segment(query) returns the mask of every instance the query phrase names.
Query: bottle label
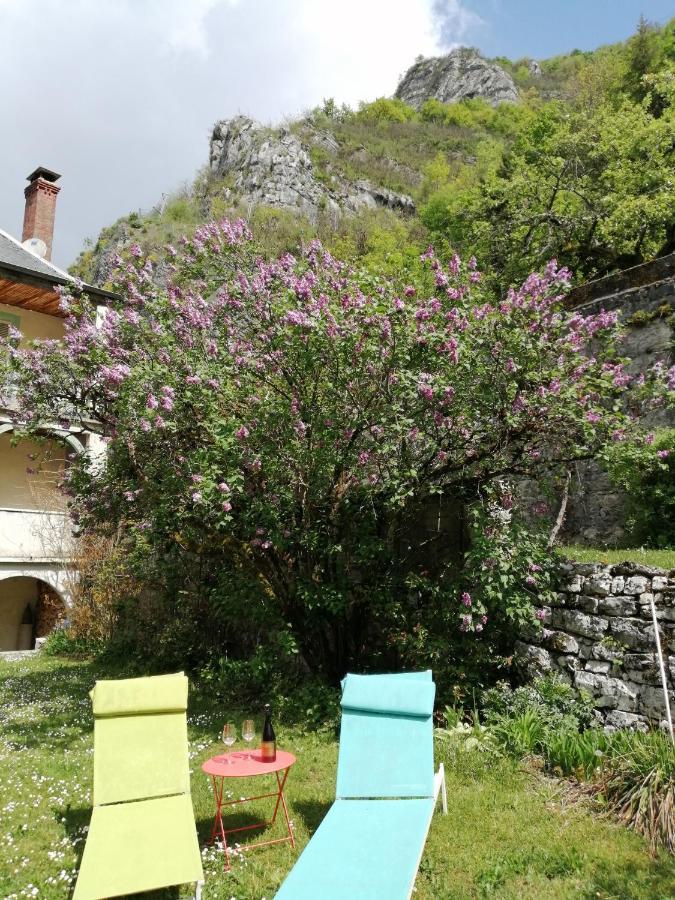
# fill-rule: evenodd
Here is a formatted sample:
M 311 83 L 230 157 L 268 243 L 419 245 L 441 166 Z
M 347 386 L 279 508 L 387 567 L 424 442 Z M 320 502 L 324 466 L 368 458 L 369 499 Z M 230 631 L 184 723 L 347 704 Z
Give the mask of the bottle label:
M 263 741 L 261 744 L 261 757 L 263 762 L 271 762 L 276 760 L 276 744 L 272 741 Z

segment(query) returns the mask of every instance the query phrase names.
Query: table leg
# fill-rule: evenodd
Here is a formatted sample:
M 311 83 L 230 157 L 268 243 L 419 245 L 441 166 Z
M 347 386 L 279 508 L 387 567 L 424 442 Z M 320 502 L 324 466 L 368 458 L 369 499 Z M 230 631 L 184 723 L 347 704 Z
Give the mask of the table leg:
M 276 819 L 279 807 L 281 805 L 286 823 L 288 836 L 267 841 L 262 841 L 243 846 L 241 850 L 247 850 L 279 843 L 290 841 L 292 847 L 295 848 L 294 836 L 283 791 L 291 767 L 283 770 L 283 778 L 280 777 L 279 771 L 275 772 L 278 792 L 223 802 L 223 796 L 225 777 L 212 776 L 213 792 L 216 805 L 216 810 L 209 843 L 212 844 L 219 833 L 222 840 L 226 871 L 232 869 L 228 851 L 226 835 L 274 824 Z M 254 824 L 231 829 L 225 829 L 222 817 L 222 809 L 224 805 L 237 805 L 241 803 L 264 798 L 265 797 L 276 797 L 276 802 L 271 820 Z
M 271 822 L 274 823 L 277 813 L 280 801 L 282 805 L 291 844 L 294 849 L 295 846 L 294 837 L 290 821 L 283 791 L 290 769 L 286 769 L 282 780 L 280 780 L 280 776 L 278 770 L 276 773 L 278 788 L 278 795 L 273 816 Z
M 231 865 L 227 848 L 226 832 L 224 828 L 222 817 L 223 794 L 225 779 L 220 777 L 220 785 L 217 784 L 216 776 L 212 776 L 213 791 L 216 804 L 216 812 L 209 842 L 211 845 L 215 840 L 217 832 L 220 832 L 225 860 L 225 867 L 226 871 L 230 869 Z

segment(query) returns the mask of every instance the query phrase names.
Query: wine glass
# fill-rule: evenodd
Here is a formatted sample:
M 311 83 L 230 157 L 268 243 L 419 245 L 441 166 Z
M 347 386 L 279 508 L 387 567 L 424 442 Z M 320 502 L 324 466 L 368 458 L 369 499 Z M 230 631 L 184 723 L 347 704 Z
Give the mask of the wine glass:
M 223 725 L 222 736 L 223 741 L 228 748 L 234 744 L 236 740 L 236 726 L 232 723 L 227 723 Z
M 248 719 L 243 722 L 242 729 L 242 736 L 244 740 L 248 745 L 255 737 L 255 725 L 253 720 Z

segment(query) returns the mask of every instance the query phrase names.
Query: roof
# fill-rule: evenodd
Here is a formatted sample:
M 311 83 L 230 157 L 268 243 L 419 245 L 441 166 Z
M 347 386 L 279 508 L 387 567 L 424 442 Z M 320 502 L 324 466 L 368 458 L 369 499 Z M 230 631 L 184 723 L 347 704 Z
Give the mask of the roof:
M 33 287 L 32 295 L 25 297 L 27 307 L 53 314 L 58 314 L 58 297 L 52 293 L 55 286 L 76 283 L 74 278 L 51 262 L 38 256 L 0 228 L 0 288 L 4 282 L 6 290 L 0 290 L 0 302 L 12 302 L 4 297 L 11 283 Z M 114 299 L 116 295 L 100 288 L 85 285 L 85 292 L 103 300 Z
M 58 279 L 62 281 L 73 281 L 73 277 L 49 261 L 40 257 L 24 246 L 17 240 L 0 228 L 0 266 L 15 266 L 31 272 L 37 276 L 41 275 L 49 279 Z

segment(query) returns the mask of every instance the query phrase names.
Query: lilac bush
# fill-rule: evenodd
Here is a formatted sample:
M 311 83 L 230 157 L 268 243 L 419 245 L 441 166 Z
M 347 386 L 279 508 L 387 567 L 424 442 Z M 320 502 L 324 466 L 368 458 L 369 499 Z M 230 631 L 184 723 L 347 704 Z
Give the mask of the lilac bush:
M 417 518 L 436 494 L 472 503 L 486 496 L 508 508 L 510 480 L 600 455 L 611 441 L 629 441 L 638 432 L 632 396 L 647 387 L 634 385 L 618 353 L 620 332 L 614 312 L 587 316 L 566 311 L 562 300 L 570 275 L 553 262 L 499 299 L 488 294 L 474 259 L 441 261 L 430 247 L 404 283 L 348 268 L 313 241 L 301 255 L 263 260 L 245 223 L 224 221 L 201 227 L 177 249 L 168 247 L 159 265 L 135 246 L 117 269 L 115 288 L 121 298 L 100 315 L 82 292 L 62 296 L 67 331 L 64 342 L 43 341 L 21 351 L 9 342 L 3 366 L 19 397 L 18 425 L 32 433 L 47 421 L 102 434 L 108 454 L 74 461 L 67 483 L 74 520 L 84 530 L 122 529 L 150 591 L 190 595 L 203 618 L 218 609 L 238 634 L 249 632 L 253 643 L 273 637 L 288 652 L 298 652 L 309 669 L 341 676 L 347 666 L 374 659 L 391 664 L 420 649 L 431 627 L 445 640 L 487 640 L 501 613 L 476 585 L 470 592 L 443 560 L 433 569 L 409 547 Z M 522 574 L 536 583 L 537 568 Z

